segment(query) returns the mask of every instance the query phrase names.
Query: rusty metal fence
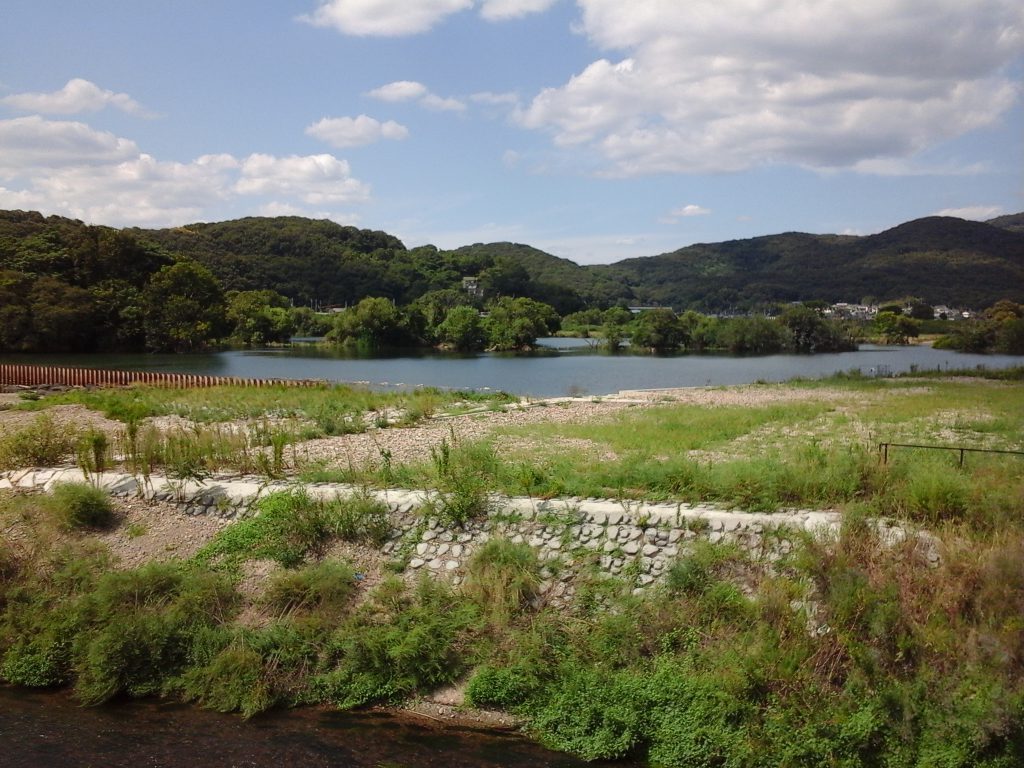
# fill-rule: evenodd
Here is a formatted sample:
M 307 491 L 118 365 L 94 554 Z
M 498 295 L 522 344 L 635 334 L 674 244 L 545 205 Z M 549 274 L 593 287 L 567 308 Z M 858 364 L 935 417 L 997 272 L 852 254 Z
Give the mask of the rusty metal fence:
M 997 449 L 989 449 L 955 446 L 944 446 L 883 442 L 878 444 L 881 461 L 883 465 L 888 463 L 890 448 L 902 448 L 952 451 L 959 452 L 959 466 L 963 467 L 966 453 L 980 453 L 1003 454 L 1024 456 L 1024 451 Z
M 170 388 L 192 388 L 231 385 L 250 387 L 279 386 L 303 387 L 320 385 L 325 382 L 314 380 L 260 379 L 146 371 L 134 371 L 14 364 L 0 364 L 0 386 L 78 386 L 85 387 L 124 386 L 137 383 Z

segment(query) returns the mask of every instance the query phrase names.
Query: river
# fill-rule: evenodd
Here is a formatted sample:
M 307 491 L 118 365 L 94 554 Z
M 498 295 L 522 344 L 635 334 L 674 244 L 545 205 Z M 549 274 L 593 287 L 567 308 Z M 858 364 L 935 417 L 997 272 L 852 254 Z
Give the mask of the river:
M 174 372 L 253 378 L 317 379 L 335 382 L 359 382 L 376 388 L 426 386 L 461 389 L 501 390 L 523 396 L 602 395 L 624 390 L 717 385 L 735 385 L 763 381 L 783 381 L 798 377 L 817 378 L 857 369 L 866 375 L 885 375 L 913 370 L 950 370 L 983 367 L 1000 368 L 1024 364 L 1024 357 L 971 354 L 937 350 L 924 345 L 886 347 L 866 345 L 854 352 L 802 355 L 785 354 L 751 357 L 712 355 L 651 356 L 628 354 L 599 354 L 584 339 L 542 339 L 545 352 L 533 355 L 490 354 L 450 355 L 427 352 L 415 352 L 360 358 L 323 345 L 297 344 L 283 348 L 226 351 L 195 355 L 0 355 L 0 362 Z
M 858 351 L 820 354 L 776 354 L 746 357 L 705 354 L 674 355 L 600 354 L 584 339 L 541 339 L 545 352 L 525 355 L 487 353 L 463 355 L 422 351 L 367 357 L 354 356 L 324 345 L 302 344 L 270 349 L 246 349 L 196 354 L 14 354 L 0 355 L 0 362 L 22 362 L 33 365 L 156 371 L 250 378 L 289 379 L 321 379 L 334 382 L 355 382 L 376 388 L 429 386 L 456 389 L 501 390 L 515 394 L 548 397 L 570 394 L 609 394 L 626 389 L 657 389 L 671 387 L 717 386 L 826 376 L 856 370 L 868 376 L 889 375 L 915 370 L 944 371 L 982 367 L 1001 368 L 1024 365 L 1024 357 L 993 354 L 971 354 L 938 350 L 925 345 L 895 346 L 862 345 Z
M 588 763 L 546 750 L 515 734 L 466 728 L 440 727 L 431 720 L 380 712 L 352 714 L 313 708 L 274 712 L 248 720 L 166 701 L 128 701 L 91 708 L 79 707 L 66 693 L 39 692 L 0 687 L 0 764 L 7 768 L 75 768 L 98 765 L 107 768 L 309 768 L 579 768 L 596 765 L 639 766 L 638 762 Z

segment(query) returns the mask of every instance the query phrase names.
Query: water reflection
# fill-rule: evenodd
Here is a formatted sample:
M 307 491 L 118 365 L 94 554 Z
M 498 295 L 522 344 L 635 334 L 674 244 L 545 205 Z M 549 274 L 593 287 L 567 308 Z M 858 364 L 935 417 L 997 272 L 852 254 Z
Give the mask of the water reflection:
M 126 702 L 95 708 L 81 708 L 63 693 L 41 693 L 0 687 L 0 763 L 7 768 L 98 766 L 122 768 L 232 768 L 286 768 L 290 766 L 357 768 L 512 768 L 523 766 L 566 768 L 612 764 L 584 763 L 568 756 L 549 752 L 516 735 L 463 728 L 439 728 L 429 721 L 378 713 L 356 714 L 307 709 L 273 713 L 244 721 L 239 716 L 217 714 L 174 703 L 153 701 Z M 623 768 L 639 763 L 614 763 Z

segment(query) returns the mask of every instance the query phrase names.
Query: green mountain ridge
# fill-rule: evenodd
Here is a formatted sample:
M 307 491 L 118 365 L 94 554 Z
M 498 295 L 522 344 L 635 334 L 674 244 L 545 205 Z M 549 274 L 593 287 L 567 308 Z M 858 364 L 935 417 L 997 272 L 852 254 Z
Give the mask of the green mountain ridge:
M 366 296 L 381 296 L 404 305 L 431 291 L 461 290 L 464 277 L 476 277 L 487 295 L 523 295 L 553 304 L 562 314 L 588 306 L 605 306 L 619 302 L 708 311 L 742 310 L 769 303 L 821 299 L 834 302 L 916 296 L 929 303 L 981 308 L 1003 298 L 1024 302 L 1024 212 L 979 223 L 950 217 L 925 217 L 870 236 L 820 235 L 792 232 L 724 242 L 694 244 L 669 253 L 623 260 L 609 265 L 582 266 L 521 243 L 478 243 L 447 251 L 428 246 L 409 249 L 392 234 L 297 217 L 251 218 L 162 229 L 122 229 L 88 225 L 76 220 L 21 211 L 0 211 L 0 269 L 34 276 L 51 276 L 81 288 L 126 270 L 154 269 L 176 260 L 191 259 L 207 267 L 227 290 L 274 289 L 301 306 L 351 305 Z
M 657 256 L 629 259 L 605 267 L 608 273 L 629 285 L 642 302 L 711 310 L 719 310 L 772 302 L 820 299 L 833 302 L 917 296 L 927 302 L 974 307 L 988 306 L 1001 298 L 1024 299 L 1024 235 L 991 224 L 948 217 L 926 217 L 868 236 L 816 235 L 792 232 L 713 244 L 698 244 Z

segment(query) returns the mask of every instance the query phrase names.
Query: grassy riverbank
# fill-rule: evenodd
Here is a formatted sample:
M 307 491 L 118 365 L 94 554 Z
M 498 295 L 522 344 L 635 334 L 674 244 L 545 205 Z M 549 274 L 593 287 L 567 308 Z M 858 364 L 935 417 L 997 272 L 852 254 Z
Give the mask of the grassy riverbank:
M 251 714 L 270 707 L 322 703 L 346 708 L 404 700 L 456 682 L 473 705 L 516 713 L 540 742 L 590 759 L 637 755 L 663 766 L 1017 766 L 1024 756 L 1024 456 L 976 454 L 959 467 L 957 454 L 894 449 L 887 466 L 879 462 L 877 442 L 922 442 L 1022 450 L 1024 385 L 1012 381 L 844 380 L 684 393 L 672 402 L 617 406 L 583 423 L 558 422 L 559 404 L 534 408 L 524 424 L 505 420 L 470 441 L 459 436 L 460 420 L 437 432 L 430 461 L 384 459 L 329 470 L 353 480 L 444 489 L 451 523 L 480 512 L 481 494 L 499 487 L 517 493 L 717 500 L 743 508 L 839 506 L 844 512 L 843 530 L 831 539 L 789 534 L 794 546 L 781 560 L 762 559 L 726 542 L 689 546 L 658 585 L 635 595 L 636 575 L 628 568 L 617 578 L 580 567 L 574 602 L 556 609 L 537 594 L 559 562 L 540 563 L 531 547 L 497 539 L 474 553 L 460 587 L 404 573 L 401 558 L 372 586 L 357 576 L 358 564 L 332 554 L 338 544 L 372 551 L 386 533 L 386 513 L 366 495 L 324 504 L 297 492 L 268 498 L 256 518 L 231 524 L 182 557 L 163 553 L 138 569 L 116 564 L 102 536 L 104 498 L 83 490 L 56 496 L 0 495 L 0 679 L 24 686 L 68 685 L 85 704 L 125 695 L 168 694 L 220 710 Z M 880 515 L 927 529 L 928 535 L 884 541 L 870 521 Z

